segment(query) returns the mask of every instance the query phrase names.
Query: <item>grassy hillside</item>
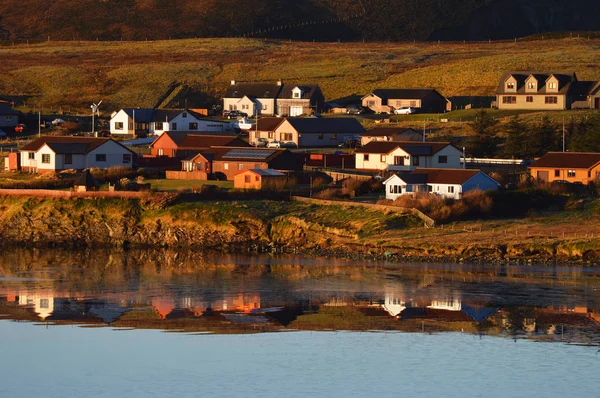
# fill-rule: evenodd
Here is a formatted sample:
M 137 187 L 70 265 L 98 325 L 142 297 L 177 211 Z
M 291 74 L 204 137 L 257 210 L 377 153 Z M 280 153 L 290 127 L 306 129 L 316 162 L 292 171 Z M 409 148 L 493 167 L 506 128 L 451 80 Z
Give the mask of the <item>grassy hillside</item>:
M 216 98 L 221 97 L 232 78 L 241 81 L 274 81 L 279 78 L 289 82 L 296 81 L 320 84 L 328 100 L 356 93 L 363 94 L 379 87 L 435 87 L 447 96 L 493 95 L 502 72 L 508 69 L 523 69 L 576 71 L 580 79 L 600 79 L 600 39 L 571 38 L 559 40 L 454 44 L 420 43 L 320 43 L 249 39 L 196 39 L 136 42 L 51 42 L 3 47 L 0 68 L 0 95 L 24 96 L 24 100 L 17 101 L 18 106 L 25 111 L 37 109 L 40 103 L 47 109 L 88 111 L 90 102 L 104 99 L 103 110 L 107 112 L 126 106 L 153 107 L 173 83 L 183 83 Z

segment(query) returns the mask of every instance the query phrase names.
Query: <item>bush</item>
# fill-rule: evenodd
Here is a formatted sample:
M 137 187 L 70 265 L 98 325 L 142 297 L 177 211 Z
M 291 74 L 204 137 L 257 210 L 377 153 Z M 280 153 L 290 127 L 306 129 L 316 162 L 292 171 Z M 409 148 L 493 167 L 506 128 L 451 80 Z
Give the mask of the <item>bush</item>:
M 348 178 L 342 181 L 342 194 L 347 195 L 352 198 L 360 194 L 359 189 L 363 183 L 363 181 L 353 178 Z
M 341 190 L 336 188 L 327 188 L 313 195 L 313 197 L 317 199 L 330 200 L 334 200 L 344 198 L 344 195 L 343 195 Z

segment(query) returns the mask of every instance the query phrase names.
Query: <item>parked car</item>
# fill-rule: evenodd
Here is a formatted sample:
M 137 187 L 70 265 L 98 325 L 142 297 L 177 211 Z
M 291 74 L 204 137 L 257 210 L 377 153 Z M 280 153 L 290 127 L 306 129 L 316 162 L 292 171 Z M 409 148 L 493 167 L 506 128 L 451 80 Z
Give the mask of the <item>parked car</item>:
M 65 121 L 63 119 L 57 118 L 55 119 L 51 122 L 53 126 L 57 126 L 65 123 Z
M 349 114 L 361 114 L 365 111 L 364 110 L 361 106 L 355 106 L 349 105 L 351 106 L 346 107 L 346 113 Z
M 360 140 L 356 139 L 349 139 L 344 142 L 339 144 L 338 147 L 341 148 L 359 148 L 361 145 Z
M 15 132 L 20 133 L 24 131 L 27 127 L 25 124 L 21 123 L 19 123 L 15 128 Z
M 268 148 L 281 148 L 281 142 L 277 141 L 271 141 L 273 142 L 268 142 L 266 146 Z
M 297 144 L 295 142 L 291 141 L 286 141 L 288 142 L 280 142 L 280 147 L 283 148 L 297 148 Z
M 265 138 L 259 138 L 254 142 L 254 146 L 259 147 L 266 147 L 268 142 Z
M 394 114 L 399 115 L 406 115 L 416 113 L 415 108 L 411 107 L 402 107 L 394 110 Z
M 248 116 L 247 113 L 242 112 L 237 110 L 224 110 L 223 112 L 223 116 L 228 118 L 228 119 L 240 117 L 246 117 Z

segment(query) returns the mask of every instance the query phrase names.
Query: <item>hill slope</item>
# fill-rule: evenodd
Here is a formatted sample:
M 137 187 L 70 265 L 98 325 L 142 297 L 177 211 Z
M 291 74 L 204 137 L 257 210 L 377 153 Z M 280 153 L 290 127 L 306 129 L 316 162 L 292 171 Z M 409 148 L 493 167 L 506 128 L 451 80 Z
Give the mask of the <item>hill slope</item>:
M 581 30 L 600 30 L 600 21 L 592 11 L 597 5 L 595 0 L 419 0 L 405 1 L 383 0 L 106 0 L 0 0 L 0 37 L 8 40 L 43 39 L 49 36 L 56 40 L 132 40 L 207 37 L 227 37 L 242 36 L 326 41 L 349 40 L 417 40 L 436 39 L 467 40 L 508 39 L 548 31 Z

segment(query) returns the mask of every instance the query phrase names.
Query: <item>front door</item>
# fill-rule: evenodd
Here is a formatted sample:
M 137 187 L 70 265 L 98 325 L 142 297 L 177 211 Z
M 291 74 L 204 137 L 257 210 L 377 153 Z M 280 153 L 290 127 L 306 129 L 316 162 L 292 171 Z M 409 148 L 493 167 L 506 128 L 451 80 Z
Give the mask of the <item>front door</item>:
M 292 117 L 299 116 L 303 114 L 303 107 L 301 106 L 291 106 L 290 109 L 290 115 L 288 116 Z

